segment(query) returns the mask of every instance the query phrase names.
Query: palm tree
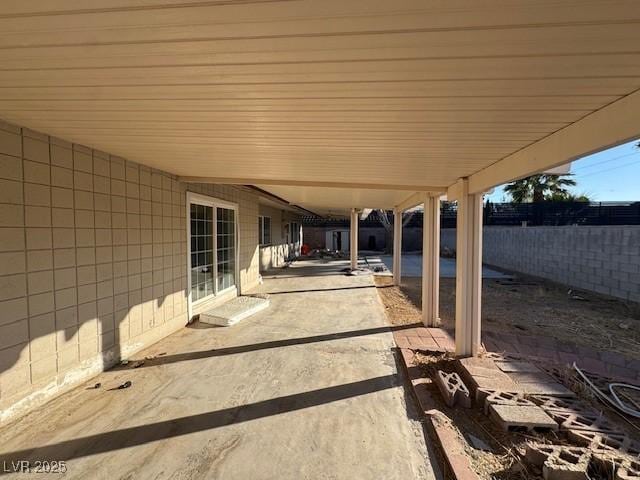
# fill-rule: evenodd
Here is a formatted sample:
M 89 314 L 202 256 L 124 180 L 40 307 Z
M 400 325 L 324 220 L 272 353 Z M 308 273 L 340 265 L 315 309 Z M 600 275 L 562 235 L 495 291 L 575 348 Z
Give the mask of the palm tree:
M 547 174 L 537 174 L 511 183 L 506 186 L 504 190 L 511 195 L 512 201 L 516 203 L 541 202 L 545 200 L 554 199 L 567 198 L 570 194 L 566 187 L 575 186 L 576 182 L 569 178 L 563 178 L 559 175 Z

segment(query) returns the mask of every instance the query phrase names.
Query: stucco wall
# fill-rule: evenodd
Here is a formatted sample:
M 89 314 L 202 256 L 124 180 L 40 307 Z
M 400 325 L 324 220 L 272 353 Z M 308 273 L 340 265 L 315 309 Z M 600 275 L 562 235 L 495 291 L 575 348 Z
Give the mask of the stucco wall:
M 633 301 L 640 302 L 640 226 L 569 226 L 565 227 L 487 227 L 483 228 L 483 259 L 485 263 L 506 269 L 541 277 L 578 288 L 584 289 Z M 442 229 L 441 245 L 455 249 L 455 229 Z
M 39 133 L 0 122 L 0 421 L 29 409 L 182 327 L 187 320 L 186 189 L 239 203 L 240 269 L 241 289 L 249 288 L 258 281 L 257 197 L 247 190 L 232 186 L 182 184 L 172 175 Z

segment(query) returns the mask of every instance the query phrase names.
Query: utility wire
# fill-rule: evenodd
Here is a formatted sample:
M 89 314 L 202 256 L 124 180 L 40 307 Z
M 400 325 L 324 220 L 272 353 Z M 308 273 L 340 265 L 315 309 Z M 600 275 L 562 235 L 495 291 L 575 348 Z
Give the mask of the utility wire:
M 580 170 L 589 168 L 603 164 L 607 163 L 624 158 L 640 153 L 640 152 L 632 152 L 626 154 L 611 158 L 595 163 L 587 165 L 581 166 L 576 167 L 576 170 L 580 171 Z
M 581 175 L 580 178 L 583 178 L 599 174 L 626 167 L 637 164 L 640 164 L 638 161 L 634 160 L 634 161 L 606 169 L 597 171 L 595 172 L 588 173 L 587 175 Z

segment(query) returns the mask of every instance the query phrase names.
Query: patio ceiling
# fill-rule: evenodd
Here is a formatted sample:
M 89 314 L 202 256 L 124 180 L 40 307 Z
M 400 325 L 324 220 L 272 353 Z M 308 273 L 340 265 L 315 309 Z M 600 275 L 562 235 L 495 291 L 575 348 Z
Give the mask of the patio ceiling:
M 636 0 L 449 0 L 445 1 L 403 0 L 37 0 L 0 2 L 0 118 L 192 179 L 256 185 L 303 207 L 330 209 L 341 206 L 392 207 L 417 191 L 445 191 L 461 177 L 470 177 L 470 185 L 477 190 L 570 160 L 581 154 L 616 143 L 639 133 L 640 81 L 640 3 Z M 607 112 L 589 124 L 593 112 Z

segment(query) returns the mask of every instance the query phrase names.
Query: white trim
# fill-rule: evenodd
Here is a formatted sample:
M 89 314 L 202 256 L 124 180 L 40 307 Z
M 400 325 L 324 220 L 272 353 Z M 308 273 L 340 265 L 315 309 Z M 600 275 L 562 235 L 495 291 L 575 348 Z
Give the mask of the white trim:
M 186 194 L 186 209 L 187 259 L 186 263 L 187 273 L 187 279 L 188 321 L 193 317 L 193 307 L 209 302 L 214 299 L 225 295 L 235 290 L 241 292 L 240 282 L 239 254 L 240 248 L 239 223 L 239 204 L 223 200 L 218 198 L 187 191 Z M 214 293 L 204 298 L 193 301 L 192 296 L 191 267 L 191 204 L 199 204 L 213 208 L 212 221 L 212 237 L 213 261 L 212 268 L 214 277 L 213 282 Z M 223 290 L 218 291 L 217 261 L 217 208 L 229 209 L 234 211 L 234 238 L 235 242 L 234 249 L 234 285 Z

